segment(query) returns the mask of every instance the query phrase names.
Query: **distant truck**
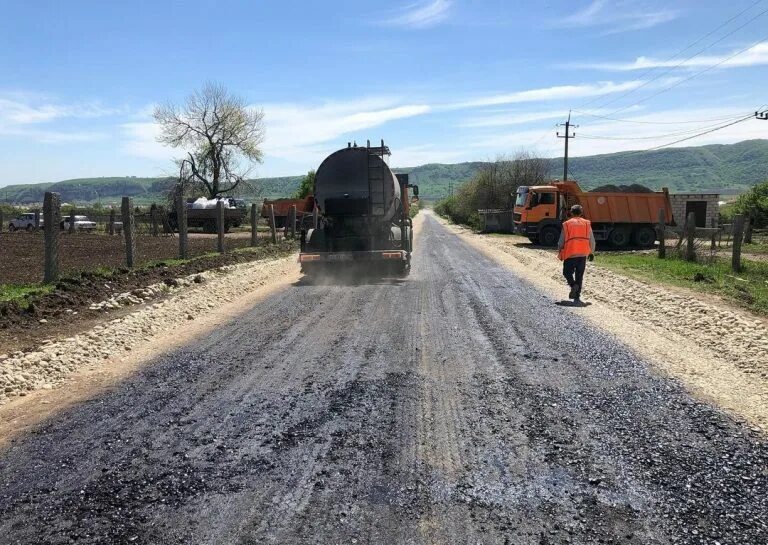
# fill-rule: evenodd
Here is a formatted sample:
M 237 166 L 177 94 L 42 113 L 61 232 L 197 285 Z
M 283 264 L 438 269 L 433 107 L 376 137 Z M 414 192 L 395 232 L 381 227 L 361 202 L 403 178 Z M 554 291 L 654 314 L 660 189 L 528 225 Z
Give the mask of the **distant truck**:
M 665 224 L 673 225 L 671 202 L 666 188 L 659 192 L 630 193 L 622 192 L 583 192 L 576 181 L 553 181 L 550 185 L 534 186 L 522 186 L 518 188 L 513 214 L 515 232 L 529 238 L 532 242 L 547 246 L 555 246 L 559 239 L 562 222 L 566 220 L 571 206 L 578 203 L 584 208 L 584 217 L 592 222 L 593 232 L 597 241 L 607 241 L 612 247 L 621 248 L 631 244 L 641 247 L 652 247 L 656 240 L 655 226 L 658 222 L 659 209 L 665 209 Z
M 74 215 L 74 224 L 73 229 L 79 231 L 95 231 L 97 227 L 96 222 L 91 221 L 87 216 L 81 215 Z M 70 230 L 70 215 L 63 217 L 60 223 L 60 230 Z
M 201 229 L 206 233 L 217 233 L 216 216 L 215 200 L 207 200 L 205 208 L 197 207 L 197 203 L 202 199 L 198 199 L 186 203 L 187 225 L 190 228 L 196 228 Z M 244 222 L 246 214 L 246 208 L 243 206 L 237 206 L 237 200 L 230 198 L 226 200 L 227 206 L 223 209 L 224 215 L 224 229 L 226 233 L 233 227 L 240 227 Z M 173 231 L 178 231 L 178 219 L 176 210 L 171 210 L 168 215 L 168 219 L 169 225 Z M 209 206 L 210 202 L 214 204 Z
M 295 205 L 297 209 L 297 220 L 301 222 L 302 217 L 308 215 L 313 214 L 314 208 L 314 195 L 309 195 L 302 199 L 291 199 L 287 198 L 270 200 L 264 200 L 261 213 L 261 217 L 269 220 L 270 214 L 270 205 L 274 208 L 275 224 L 276 228 L 284 228 L 288 223 L 288 219 L 291 207 Z

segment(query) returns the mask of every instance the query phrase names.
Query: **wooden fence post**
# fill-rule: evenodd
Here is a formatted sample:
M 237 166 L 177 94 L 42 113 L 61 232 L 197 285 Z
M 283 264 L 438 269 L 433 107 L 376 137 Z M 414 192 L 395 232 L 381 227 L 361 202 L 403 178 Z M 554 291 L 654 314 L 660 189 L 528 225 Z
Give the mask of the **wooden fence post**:
M 110 209 L 110 210 L 108 226 L 107 225 L 109 235 L 114 235 L 115 233 L 115 221 L 116 213 L 114 208 Z
M 686 230 L 687 242 L 685 258 L 688 261 L 696 261 L 695 246 L 696 221 L 694 212 L 689 212 L 686 223 Z
M 711 251 L 715 251 L 717 246 L 716 245 L 717 231 L 713 231 L 711 237 Z M 716 227 L 716 219 L 711 217 L 710 226 L 713 229 L 717 228 Z
M 188 236 L 187 213 L 187 209 L 183 194 L 179 193 L 176 197 L 177 227 L 179 238 L 179 259 L 188 259 Z
M 752 242 L 753 220 L 751 214 L 746 217 L 745 221 L 744 234 L 744 243 L 751 244 Z
M 289 212 L 290 232 L 291 239 L 295 239 L 296 235 L 297 208 L 296 205 L 292 205 Z
M 666 255 L 666 243 L 665 239 L 666 219 L 666 212 L 665 208 L 660 208 L 658 212 L 658 224 L 657 226 L 659 243 L 658 256 L 660 259 L 664 259 Z
M 39 210 L 35 210 L 34 215 L 34 227 L 35 231 L 38 231 L 40 227 L 40 212 Z
M 274 211 L 274 205 L 270 204 L 269 209 L 270 216 L 269 218 L 270 222 L 271 236 L 272 242 L 276 244 L 277 242 L 277 234 L 275 218 Z
M 732 270 L 735 272 L 741 272 L 741 249 L 744 227 L 744 215 L 735 215 L 733 222 L 733 233 L 732 256 Z
M 121 211 L 126 253 L 126 266 L 133 269 L 135 261 L 135 213 L 133 205 L 133 199 L 130 197 L 122 197 Z
M 0 207 L 0 233 L 3 233 L 4 219 L 3 211 Z
M 252 202 L 250 214 L 251 224 L 251 240 L 250 244 L 253 247 L 257 246 L 258 242 L 258 235 L 257 228 L 258 224 L 257 205 Z
M 224 209 L 224 205 L 222 200 L 218 200 L 216 206 L 216 224 L 218 237 L 217 238 L 217 249 L 219 253 L 224 253 L 225 249 L 225 228 Z
M 44 282 L 48 283 L 57 281 L 59 277 L 58 240 L 60 228 L 59 226 L 61 219 L 60 194 L 46 191 L 44 195 L 43 214 L 44 244 Z
M 158 237 L 159 235 L 158 210 L 157 206 L 154 202 L 150 208 L 151 233 L 151 236 Z
M 76 211 L 74 207 L 73 206 L 70 210 L 69 221 L 68 231 L 70 234 L 75 232 L 75 223 L 74 219 L 75 217 Z

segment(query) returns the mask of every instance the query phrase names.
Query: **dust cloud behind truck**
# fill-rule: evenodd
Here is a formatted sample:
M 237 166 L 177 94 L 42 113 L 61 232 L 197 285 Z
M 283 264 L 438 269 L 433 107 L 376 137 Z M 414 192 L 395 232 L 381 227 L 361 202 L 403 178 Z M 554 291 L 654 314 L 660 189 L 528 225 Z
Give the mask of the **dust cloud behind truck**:
M 409 187 L 418 197 L 418 187 L 408 185 L 408 175 L 395 175 L 386 162 L 391 150 L 382 141 L 379 147 L 349 145 L 328 156 L 317 169 L 313 194 L 319 217 L 317 227 L 302 232 L 302 242 L 299 260 L 305 273 L 343 268 L 354 263 L 374 264 L 381 272 L 404 274 L 409 272 L 413 241 L 412 222 L 409 216 Z
M 576 181 L 554 181 L 550 185 L 518 187 L 513 215 L 516 233 L 527 236 L 532 242 L 554 247 L 559 239 L 562 222 L 566 220 L 571 206 L 579 203 L 583 208 L 585 218 L 591 221 L 596 241 L 606 241 L 616 248 L 626 247 L 630 244 L 642 247 L 654 246 L 656 238 L 655 226 L 658 222 L 659 209 L 665 209 L 665 224 L 672 224 L 672 212 L 668 191 L 635 193 L 619 192 L 583 192 Z

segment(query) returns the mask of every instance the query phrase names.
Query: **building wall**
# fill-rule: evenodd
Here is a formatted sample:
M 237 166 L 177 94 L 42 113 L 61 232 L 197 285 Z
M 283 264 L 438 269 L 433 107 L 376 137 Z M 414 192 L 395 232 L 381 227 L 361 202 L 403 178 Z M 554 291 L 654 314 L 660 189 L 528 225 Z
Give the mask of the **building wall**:
M 693 194 L 688 193 L 684 194 L 670 194 L 670 199 L 672 206 L 672 212 L 674 220 L 677 225 L 684 225 L 685 221 L 686 203 L 690 201 L 703 201 L 707 202 L 706 217 L 706 227 L 713 225 L 713 219 L 715 227 L 718 224 L 719 210 L 718 202 L 720 198 L 719 194 Z

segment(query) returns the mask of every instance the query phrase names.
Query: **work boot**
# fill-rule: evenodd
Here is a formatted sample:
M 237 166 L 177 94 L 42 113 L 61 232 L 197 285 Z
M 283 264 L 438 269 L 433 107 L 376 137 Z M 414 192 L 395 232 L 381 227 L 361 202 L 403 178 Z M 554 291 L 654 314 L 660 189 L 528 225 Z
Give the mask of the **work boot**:
M 573 298 L 575 302 L 580 302 L 581 286 L 580 284 L 575 284 L 572 290 L 575 294 Z
M 572 284 L 569 294 L 569 299 L 577 299 L 579 294 L 578 286 L 575 283 L 573 286 Z

